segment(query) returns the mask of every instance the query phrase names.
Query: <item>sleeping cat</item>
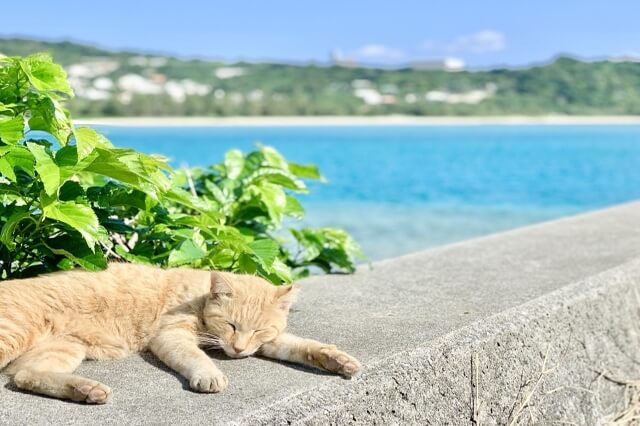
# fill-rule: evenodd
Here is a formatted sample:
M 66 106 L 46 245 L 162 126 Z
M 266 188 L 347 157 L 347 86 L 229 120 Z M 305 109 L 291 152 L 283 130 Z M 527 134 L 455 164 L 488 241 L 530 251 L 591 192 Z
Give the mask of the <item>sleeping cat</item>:
M 300 363 L 350 377 L 359 372 L 360 364 L 357 360 L 334 346 L 294 336 L 284 331 L 289 310 L 298 289 L 294 286 L 276 287 L 255 276 L 187 269 L 163 269 L 140 265 L 113 263 L 103 272 L 68 271 L 28 279 L 0 282 L 0 369 L 11 376 L 16 386 L 22 389 L 59 398 L 98 404 L 105 403 L 111 396 L 110 388 L 99 382 L 72 374 L 84 359 L 111 359 L 124 357 L 131 353 L 150 350 L 161 360 L 188 380 L 192 389 L 201 392 L 220 392 L 228 385 L 227 379 L 200 346 L 221 348 L 229 357 L 240 358 L 257 353 L 266 357 Z

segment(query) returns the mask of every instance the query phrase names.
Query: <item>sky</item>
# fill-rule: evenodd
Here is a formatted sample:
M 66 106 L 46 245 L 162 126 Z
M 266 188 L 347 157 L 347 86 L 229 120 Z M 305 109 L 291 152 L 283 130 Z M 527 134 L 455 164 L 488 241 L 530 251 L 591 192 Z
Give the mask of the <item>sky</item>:
M 28 2 L 4 2 L 0 36 L 20 36 L 51 40 L 74 40 L 116 50 L 124 49 L 212 59 L 297 62 L 327 62 L 332 50 L 363 63 L 393 65 L 419 60 L 452 57 L 462 59 L 469 67 L 518 66 L 547 61 L 561 52 L 587 58 L 627 54 L 640 55 L 640 0 L 560 0 L 510 1 L 482 0 L 416 1 L 404 0 L 368 1 L 340 0 L 306 1 L 296 0 L 242 1 L 211 1 L 181 0 L 177 2 L 139 0 L 65 1 L 33 0 Z

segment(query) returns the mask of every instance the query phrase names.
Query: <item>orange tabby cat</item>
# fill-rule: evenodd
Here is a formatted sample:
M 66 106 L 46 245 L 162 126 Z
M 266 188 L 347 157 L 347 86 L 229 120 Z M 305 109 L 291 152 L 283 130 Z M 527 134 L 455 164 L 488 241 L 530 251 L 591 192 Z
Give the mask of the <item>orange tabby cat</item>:
M 92 273 L 80 271 L 60 272 L 29 279 L 0 282 L 0 371 L 4 368 L 19 388 L 55 397 L 90 403 L 106 403 L 112 391 L 102 383 L 72 374 L 84 359 L 110 359 L 124 357 L 133 352 L 150 350 L 167 365 L 185 377 L 194 390 L 202 392 L 220 392 L 228 385 L 227 378 L 199 346 L 203 345 L 221 348 L 228 356 L 236 358 L 249 356 L 257 352 L 263 356 L 305 364 L 349 377 L 358 372 L 360 365 L 356 359 L 330 345 L 284 333 L 288 312 L 298 288 L 292 286 L 274 287 L 259 277 L 185 269 L 163 269 L 146 266 L 114 263 L 106 271 Z

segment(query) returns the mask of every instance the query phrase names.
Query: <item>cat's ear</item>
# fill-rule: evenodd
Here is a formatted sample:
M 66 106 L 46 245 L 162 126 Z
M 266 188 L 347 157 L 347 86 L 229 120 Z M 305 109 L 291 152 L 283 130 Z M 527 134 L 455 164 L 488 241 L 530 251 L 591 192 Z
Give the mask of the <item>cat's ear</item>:
M 278 308 L 287 312 L 288 312 L 291 306 L 295 300 L 300 290 L 299 285 L 289 285 L 287 286 L 282 286 L 277 288 L 276 303 Z
M 217 299 L 224 296 L 231 297 L 232 293 L 232 289 L 229 283 L 222 273 L 216 271 L 212 271 L 210 277 L 211 284 L 210 291 L 210 295 L 212 299 Z

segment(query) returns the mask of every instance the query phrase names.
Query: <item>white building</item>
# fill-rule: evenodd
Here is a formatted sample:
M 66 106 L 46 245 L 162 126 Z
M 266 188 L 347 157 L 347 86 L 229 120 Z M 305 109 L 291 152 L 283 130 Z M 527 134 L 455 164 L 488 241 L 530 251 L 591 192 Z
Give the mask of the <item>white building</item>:
M 130 66 L 149 67 L 156 68 L 164 66 L 169 60 L 165 57 L 154 57 L 138 56 L 134 56 L 130 58 L 127 61 Z
M 384 99 L 383 95 L 376 90 L 371 88 L 362 88 L 354 90 L 354 96 L 355 96 L 363 100 L 366 104 L 371 105 L 379 105 L 383 103 Z
M 459 93 L 455 93 L 439 90 L 430 91 L 425 94 L 425 100 L 428 102 L 441 102 L 453 104 L 458 104 L 462 103 L 467 104 L 477 104 L 488 98 L 492 97 L 495 93 L 497 86 L 493 83 L 488 83 L 484 89 L 477 89 Z
M 411 68 L 424 71 L 433 70 L 456 71 L 460 71 L 464 69 L 465 65 L 464 61 L 461 59 L 449 57 L 444 59 L 427 60 L 417 61 L 411 64 Z
M 99 77 L 93 81 L 93 87 L 99 90 L 104 90 L 108 91 L 113 89 L 115 85 L 113 81 L 109 78 L 105 77 Z
M 120 64 L 116 61 L 108 59 L 96 59 L 71 65 L 66 69 L 67 73 L 70 77 L 85 78 L 93 78 L 111 73 L 119 68 Z
M 179 103 L 184 102 L 187 96 L 204 96 L 210 93 L 212 89 L 209 85 L 199 83 L 189 79 L 185 79 L 180 81 L 176 81 L 172 80 L 168 81 L 164 84 L 164 90 L 174 101 Z
M 227 79 L 241 76 L 246 74 L 246 69 L 239 67 L 222 67 L 215 69 L 214 73 L 217 78 L 222 79 Z
M 127 92 L 149 95 L 155 95 L 163 93 L 163 86 L 140 75 L 129 73 L 131 74 L 126 74 L 120 77 L 117 84 L 122 91 Z
M 606 59 L 610 62 L 618 63 L 623 62 L 629 62 L 636 63 L 640 62 L 640 55 L 630 54 L 623 54 L 625 55 L 616 56 L 612 56 Z

